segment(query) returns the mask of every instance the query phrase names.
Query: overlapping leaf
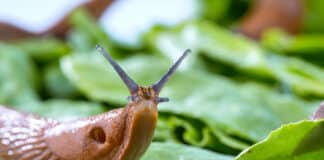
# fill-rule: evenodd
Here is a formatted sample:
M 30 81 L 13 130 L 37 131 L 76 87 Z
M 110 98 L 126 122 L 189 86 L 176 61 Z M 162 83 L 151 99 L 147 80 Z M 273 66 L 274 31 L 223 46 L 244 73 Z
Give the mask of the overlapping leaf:
M 270 133 L 268 137 L 262 141 L 254 145 L 243 152 L 235 159 L 240 160 L 274 160 L 272 159 L 281 160 L 318 160 L 323 158 L 324 154 L 324 121 L 323 120 L 319 121 L 302 121 L 285 125 L 274 131 Z

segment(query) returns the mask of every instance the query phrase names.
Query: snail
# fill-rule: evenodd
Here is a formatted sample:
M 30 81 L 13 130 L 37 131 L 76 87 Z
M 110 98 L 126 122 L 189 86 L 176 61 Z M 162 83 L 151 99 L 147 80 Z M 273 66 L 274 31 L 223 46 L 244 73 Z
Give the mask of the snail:
M 176 61 L 162 78 L 150 87 L 143 87 L 134 82 L 112 58 L 103 48 L 97 45 L 97 49 L 110 63 L 129 89 L 131 95 L 128 104 L 123 108 L 117 109 L 98 115 L 72 121 L 62 122 L 20 112 L 4 107 L 0 107 L 0 159 L 9 160 L 137 160 L 146 150 L 151 142 L 156 125 L 158 115 L 157 108 L 158 103 L 168 101 L 168 98 L 160 98 L 159 94 L 162 88 L 177 68 L 182 61 L 191 50 L 187 49 L 180 58 Z

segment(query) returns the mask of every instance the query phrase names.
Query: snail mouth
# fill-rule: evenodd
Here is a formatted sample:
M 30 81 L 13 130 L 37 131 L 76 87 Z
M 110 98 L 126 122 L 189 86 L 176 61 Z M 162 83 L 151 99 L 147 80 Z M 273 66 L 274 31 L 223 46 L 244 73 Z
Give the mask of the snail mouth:
M 148 98 L 145 98 L 147 100 L 151 100 L 153 99 L 156 104 L 165 102 L 169 102 L 169 98 L 167 97 L 155 97 L 151 98 L 152 97 Z M 144 98 L 140 98 L 136 95 L 137 96 L 130 96 L 127 98 L 129 102 L 135 102 L 135 103 L 140 101 L 141 99 L 145 99 Z
M 156 101 L 159 103 L 168 102 L 169 102 L 169 98 L 167 97 L 158 97 Z

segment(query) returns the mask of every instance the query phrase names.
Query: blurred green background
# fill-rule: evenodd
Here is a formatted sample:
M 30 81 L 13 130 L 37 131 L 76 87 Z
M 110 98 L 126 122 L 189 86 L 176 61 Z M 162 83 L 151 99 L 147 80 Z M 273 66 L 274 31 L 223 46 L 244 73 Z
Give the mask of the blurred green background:
M 245 33 L 241 24 L 256 12 L 252 12 L 256 2 L 247 0 L 202 0 L 198 1 L 188 1 L 185 6 L 178 6 L 177 10 L 167 10 L 155 13 L 155 18 L 167 14 L 172 17 L 185 16 L 175 23 L 165 19 L 161 21 L 149 21 L 145 30 L 138 31 L 134 22 L 132 22 L 133 17 L 150 17 L 152 12 L 139 11 L 132 15 L 122 11 L 114 13 L 126 18 L 113 25 L 128 31 L 140 32 L 132 37 L 121 37 L 114 33 L 114 28 L 105 28 L 105 22 L 98 23 L 84 7 L 74 10 L 67 18 L 71 28 L 64 38 L 48 35 L 44 36 L 23 38 L 0 42 L 0 104 L 22 111 L 29 112 L 64 121 L 97 114 L 126 105 L 129 94 L 125 86 L 107 62 L 94 48 L 98 43 L 108 50 L 134 80 L 143 85 L 150 85 L 160 78 L 176 58 L 180 56 L 185 49 L 190 48 L 193 52 L 184 62 L 162 91 L 161 96 L 170 98 L 170 102 L 159 104 L 159 119 L 153 142 L 143 159 L 169 160 L 214 159 L 234 159 L 241 151 L 262 140 L 273 130 L 285 124 L 307 119 L 318 106 L 324 95 L 324 1 L 316 0 L 292 1 L 288 3 L 300 3 L 302 16 L 296 16 L 299 31 L 290 31 L 289 27 L 275 26 L 265 27 L 258 37 L 252 37 Z M 256 25 L 273 20 L 264 16 Z M 172 2 L 158 2 L 168 7 L 172 7 Z M 159 10 L 159 5 L 150 5 L 151 10 Z M 146 1 L 137 1 L 139 6 L 145 6 Z M 186 15 L 184 10 L 197 10 Z M 269 15 L 273 8 L 268 9 Z M 279 0 L 272 3 L 281 3 Z

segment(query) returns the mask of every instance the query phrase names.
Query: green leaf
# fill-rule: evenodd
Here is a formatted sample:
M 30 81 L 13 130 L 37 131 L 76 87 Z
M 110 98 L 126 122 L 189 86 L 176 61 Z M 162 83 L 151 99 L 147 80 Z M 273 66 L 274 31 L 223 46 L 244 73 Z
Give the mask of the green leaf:
M 300 95 L 305 97 L 310 96 L 315 96 L 324 97 L 324 69 L 309 63 L 297 58 L 291 58 L 287 59 L 286 57 L 281 57 L 276 55 L 272 55 L 274 56 L 269 57 L 273 71 L 275 72 L 281 82 L 289 85 L 290 89 Z
M 281 160 L 309 160 L 322 159 L 324 155 L 324 121 L 320 120 L 321 121 L 302 121 L 295 123 L 288 124 L 281 127 L 270 133 L 268 137 L 262 141 L 254 145 L 243 152 L 235 159 L 240 160 L 274 160 L 272 159 Z
M 161 143 L 153 142 L 148 149 L 141 159 L 142 160 L 229 160 L 233 159 L 233 157 L 212 152 L 198 148 L 188 146 L 174 143 Z
M 228 31 L 212 23 L 199 21 L 201 22 L 191 22 L 183 25 L 176 29 L 157 32 L 155 31 L 147 36 L 147 43 L 154 49 L 165 55 L 173 55 L 185 46 L 189 46 L 197 53 L 203 54 L 208 57 L 219 65 L 220 62 L 246 74 L 277 81 L 279 83 L 284 83 L 295 93 L 304 96 L 315 96 L 324 97 L 324 80 L 322 75 L 324 75 L 324 69 L 321 68 L 315 65 L 299 59 L 287 57 L 281 55 L 268 53 L 254 42 L 246 38 Z M 307 73 L 303 71 L 307 69 Z
M 177 141 L 172 132 L 168 124 L 168 122 L 166 118 L 161 117 L 161 115 L 159 115 L 159 116 L 156 128 L 154 134 L 153 141 Z
M 231 1 L 229 0 L 218 1 L 212 0 L 203 0 L 201 1 L 200 2 L 202 7 L 201 8 L 203 14 L 201 15 L 204 17 L 213 20 L 218 20 L 222 19 L 225 15 L 225 14 L 229 9 Z
M 81 34 L 82 38 L 88 42 L 92 42 L 93 44 L 91 45 L 87 44 L 87 46 L 94 46 L 98 44 L 102 45 L 105 49 L 109 50 L 112 55 L 116 53 L 113 45 L 111 41 L 108 36 L 98 23 L 96 23 L 95 19 L 88 14 L 86 10 L 79 8 L 72 13 L 69 19 L 70 23 L 71 23 L 73 28 L 78 32 L 82 32 Z M 77 49 L 82 50 L 82 47 L 78 48 Z M 83 47 L 87 48 L 84 46 L 83 46 Z
M 46 91 L 47 94 L 53 98 L 71 98 L 75 97 L 78 93 L 76 88 L 74 86 L 65 76 L 60 69 L 58 64 L 52 64 L 54 65 L 50 65 L 45 68 L 43 76 L 44 76 L 44 83 Z
M 316 58 L 321 57 L 321 55 L 324 51 L 324 35 L 322 34 L 303 34 L 295 35 L 293 36 L 288 34 L 283 31 L 275 29 L 271 29 L 273 30 L 269 30 L 263 34 L 262 39 L 262 45 L 268 49 L 269 49 L 276 52 L 273 53 L 286 54 L 296 56 L 310 57 L 313 56 L 313 58 L 318 57 Z
M 246 144 L 243 143 L 231 138 L 221 131 L 216 131 L 214 135 L 213 131 L 203 123 L 194 119 L 191 119 L 187 117 L 173 116 L 175 115 L 163 116 L 159 118 L 159 122 L 160 122 L 165 123 L 163 127 L 164 131 L 160 130 L 156 130 L 155 135 L 159 135 L 164 134 L 164 136 L 168 136 L 163 141 L 174 141 L 179 143 L 184 142 L 192 145 L 211 149 L 219 152 L 231 154 L 235 154 L 239 153 L 240 149 L 245 148 Z M 158 122 L 158 128 L 159 124 Z
M 79 29 L 75 28 L 74 29 L 70 31 L 70 32 L 67 36 L 67 42 L 71 47 L 73 49 L 74 53 L 84 53 L 93 50 L 96 42 L 95 42 L 93 37 L 92 37 L 87 33 L 86 33 Z
M 28 39 L 25 39 L 15 42 L 14 45 L 19 48 L 20 48 L 31 57 L 37 60 L 37 61 L 44 62 L 44 63 L 51 60 L 56 60 L 60 58 L 62 56 L 67 54 L 70 50 L 66 43 L 57 39 L 51 38 L 32 38 Z
M 305 11 L 304 22 L 303 27 L 304 31 L 309 32 L 317 33 L 319 32 L 324 33 L 324 21 L 323 23 L 324 15 L 324 2 L 320 0 L 308 0 L 306 1 L 305 2 Z
M 174 100 L 168 103 L 162 104 L 159 106 L 161 111 L 174 113 L 196 118 L 201 120 L 207 124 L 216 136 L 220 132 L 238 136 L 251 141 L 257 141 L 262 139 L 273 129 L 280 126 L 281 124 L 290 122 L 305 118 L 307 118 L 310 113 L 310 109 L 310 104 L 289 96 L 271 92 L 270 90 L 262 86 L 251 83 L 238 86 L 234 84 L 229 84 L 217 82 L 215 78 L 214 82 L 210 81 L 207 85 L 194 88 L 197 84 L 192 83 L 192 89 L 182 100 Z M 227 142 L 225 138 L 223 143 L 240 148 L 245 145 Z M 196 73 L 197 78 L 206 77 L 206 75 L 200 75 Z M 259 123 L 254 123 L 256 119 Z M 189 82 L 193 82 L 192 78 Z M 295 110 L 292 114 L 291 110 Z M 173 97 L 170 92 L 170 97 Z
M 190 22 L 182 25 L 175 29 L 171 30 L 154 31 L 148 34 L 146 41 L 153 49 L 167 56 L 173 55 L 183 48 L 188 46 L 196 53 L 204 54 L 204 55 L 213 60 L 231 65 L 242 70 L 247 71 L 251 74 L 253 74 L 265 77 L 272 78 L 275 76 L 266 62 L 266 55 L 258 45 L 241 36 L 237 35 L 237 36 L 218 26 L 208 22 L 202 21 Z
M 37 75 L 36 75 L 34 66 L 32 62 L 28 56 L 22 51 L 10 45 L 4 44 L 0 44 L 0 103 L 2 104 L 13 105 L 26 102 L 27 101 L 31 101 L 39 99 L 35 91 L 36 87 Z

